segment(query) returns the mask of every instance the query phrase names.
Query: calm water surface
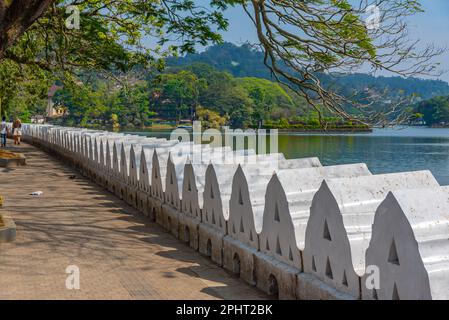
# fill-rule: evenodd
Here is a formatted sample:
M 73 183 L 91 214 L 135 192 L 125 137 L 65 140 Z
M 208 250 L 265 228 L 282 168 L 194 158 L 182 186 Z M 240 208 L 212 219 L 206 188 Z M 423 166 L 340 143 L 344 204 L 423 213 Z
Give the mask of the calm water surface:
M 279 152 L 284 153 L 287 158 L 311 157 L 319 157 L 323 165 L 345 164 L 365 162 L 374 174 L 421 170 L 430 170 L 441 184 L 449 185 L 449 129 L 439 129 L 408 127 L 410 128 L 384 129 L 375 129 L 373 133 L 367 134 L 316 134 L 282 133 L 279 137 Z M 148 136 L 169 137 L 169 131 L 150 131 L 135 133 Z

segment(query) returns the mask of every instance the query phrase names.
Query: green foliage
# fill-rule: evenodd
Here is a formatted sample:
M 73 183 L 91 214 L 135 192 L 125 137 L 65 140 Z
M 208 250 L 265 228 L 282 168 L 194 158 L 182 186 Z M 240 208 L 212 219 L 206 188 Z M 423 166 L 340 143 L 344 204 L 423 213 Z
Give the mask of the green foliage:
M 165 117 L 178 120 L 185 118 L 193 119 L 198 102 L 200 91 L 205 89 L 207 85 L 203 79 L 199 79 L 193 72 L 183 70 L 177 73 L 162 74 L 155 78 L 152 82 L 153 109 L 159 114 L 164 114 Z
M 163 68 L 163 57 L 174 54 L 193 52 L 196 44 L 205 45 L 222 41 L 219 31 L 226 29 L 228 24 L 221 11 L 227 6 L 212 0 L 211 10 L 205 10 L 190 0 L 173 0 L 169 1 L 149 0 L 134 0 L 104 1 L 92 0 L 78 1 L 56 0 L 54 6 L 50 9 L 35 23 L 24 34 L 5 54 L 6 59 L 22 64 L 32 64 L 67 76 L 67 72 L 76 73 L 80 68 L 110 71 L 122 71 L 129 70 L 134 66 L 139 65 Z M 80 11 L 80 28 L 66 28 L 66 6 L 75 4 Z M 150 38 L 158 43 L 151 46 L 145 46 L 141 43 Z M 173 41 L 175 37 L 183 41 Z
M 193 64 L 184 68 L 169 68 L 163 73 L 153 76 L 144 72 L 128 73 L 121 78 L 128 80 L 126 86 L 94 73 L 86 73 L 79 76 L 79 80 L 70 83 L 62 90 L 58 91 L 53 100 L 56 104 L 66 107 L 70 113 L 59 122 L 79 126 L 125 128 L 144 128 L 156 122 L 165 121 L 178 122 L 184 119 L 194 120 L 199 119 L 204 121 L 207 126 L 214 127 L 226 124 L 235 127 L 261 127 L 267 120 L 291 117 L 301 115 L 306 107 L 305 102 L 288 89 L 268 80 L 251 77 L 243 78 L 235 78 L 227 72 L 221 72 L 206 64 Z
M 197 119 L 202 122 L 203 127 L 208 128 L 213 128 L 218 129 L 225 125 L 228 121 L 228 118 L 225 116 L 220 116 L 219 112 L 212 111 L 198 106 L 197 111 Z
M 111 116 L 111 120 L 110 118 L 111 124 L 113 129 L 117 129 L 120 128 L 119 120 L 118 115 L 113 113 Z
M 143 81 L 137 81 L 129 88 L 121 86 L 111 81 L 104 79 L 97 79 L 86 83 L 76 82 L 58 91 L 53 99 L 56 104 L 66 107 L 69 111 L 69 115 L 61 120 L 65 123 L 77 126 L 104 127 L 108 126 L 113 128 L 124 127 L 133 127 L 142 128 L 150 124 L 150 118 L 155 114 L 149 110 L 150 103 L 149 96 L 149 88 L 147 82 Z
M 248 43 L 241 46 L 237 46 L 231 43 L 223 43 L 223 44 L 211 46 L 201 53 L 188 54 L 184 57 L 170 57 L 166 59 L 167 66 L 176 67 L 189 68 L 192 64 L 196 64 L 200 63 L 216 69 L 219 71 L 225 71 L 236 77 L 253 77 L 262 78 L 270 80 L 274 80 L 271 76 L 269 69 L 263 64 L 264 58 L 263 52 L 253 49 Z
M 268 119 L 279 114 L 282 109 L 288 113 L 298 107 L 305 105 L 303 99 L 296 96 L 297 100 L 294 102 L 295 95 L 290 91 L 290 96 L 285 89 L 278 84 L 264 79 L 260 79 L 252 77 L 248 78 L 240 78 L 236 79 L 238 84 L 246 90 L 254 103 L 254 111 L 253 116 L 254 120 L 260 124 L 266 119 Z M 272 112 L 276 110 L 276 113 Z M 285 117 L 285 114 L 281 115 Z
M 0 62 L 0 115 L 5 115 L 11 118 L 18 117 L 24 121 L 30 121 L 31 111 L 41 111 L 45 109 L 47 91 L 52 80 L 50 76 L 38 68 L 31 66 L 21 66 L 9 61 Z
M 441 96 L 437 97 L 418 103 L 415 107 L 415 113 L 419 113 L 414 116 L 416 117 L 423 118 L 427 125 L 431 126 L 432 125 L 436 125 L 444 123 L 449 125 L 449 96 Z
M 417 55 L 403 39 L 406 29 L 400 20 L 422 10 L 418 0 L 384 1 L 379 4 L 381 11 L 390 13 L 382 17 L 381 31 L 392 37 L 379 37 L 380 31 L 370 33 L 363 19 L 363 5 L 357 6 L 349 0 L 275 1 L 219 0 L 196 1 L 190 0 L 126 0 L 114 1 L 84 0 L 54 0 L 45 13 L 17 0 L 7 1 L 22 5 L 24 11 L 14 10 L 12 18 L 0 25 L 0 39 L 12 38 L 10 42 L 2 41 L 0 56 L 3 61 L 16 64 L 10 68 L 30 66 L 44 70 L 65 83 L 67 92 L 62 94 L 73 110 L 72 120 L 76 123 L 94 125 L 111 121 L 111 111 L 118 116 L 121 124 L 143 127 L 155 113 L 177 119 L 195 117 L 195 112 L 200 103 L 210 110 L 229 115 L 230 123 L 236 126 L 260 125 L 268 119 L 295 116 L 306 109 L 323 110 L 320 115 L 332 114 L 345 115 L 351 106 L 363 112 L 358 102 L 368 100 L 368 94 L 356 95 L 357 100 L 348 103 L 339 95 L 344 91 L 350 95 L 354 92 L 336 82 L 326 83 L 327 72 L 334 70 L 354 70 L 358 67 L 367 65 L 376 70 L 388 70 L 401 75 L 431 72 L 435 66 L 428 62 L 435 50 L 425 50 Z M 200 67 L 196 70 L 180 70 L 160 75 L 157 79 L 147 75 L 152 89 L 148 90 L 148 82 L 139 86 L 127 83 L 118 91 L 106 83 L 87 83 L 83 78 L 84 87 L 77 88 L 72 84 L 91 71 L 107 73 L 112 79 L 137 69 L 161 72 L 165 66 L 165 57 L 194 52 L 197 45 L 205 46 L 223 41 L 220 32 L 229 27 L 223 10 L 235 5 L 249 12 L 263 53 L 253 49 L 248 44 L 239 48 L 229 44 L 208 49 L 198 61 L 194 55 L 189 55 L 184 59 L 189 65 L 193 61 L 207 62 L 219 71 Z M 0 107 L 7 111 L 14 100 L 15 113 L 28 117 L 29 97 L 18 97 L 5 89 L 0 98 Z M 67 16 L 66 7 L 75 4 L 81 14 L 80 28 L 65 27 Z M 272 73 L 276 73 L 276 80 L 286 81 L 301 96 L 307 99 L 308 105 L 288 88 L 254 79 L 233 79 L 255 77 L 273 80 Z M 398 99 L 408 92 L 405 88 L 376 88 L 371 91 L 387 93 L 389 98 Z M 410 70 L 393 70 L 400 62 L 412 66 Z M 429 90 L 421 89 L 410 93 L 424 96 Z M 174 58 L 167 62 L 180 66 Z M 91 120 L 105 115 L 107 120 Z M 381 107 L 393 105 L 394 103 L 380 103 Z M 270 66 L 270 71 L 263 65 L 263 61 Z
M 376 94 L 382 96 L 382 100 L 389 100 L 396 101 L 406 96 L 416 95 L 424 99 L 429 99 L 436 96 L 445 95 L 449 95 L 449 83 L 439 80 L 427 80 L 416 78 L 390 77 L 376 77 L 366 74 L 357 73 L 353 74 L 319 74 L 317 75 L 321 83 L 325 88 L 333 91 L 346 97 L 353 97 L 355 93 L 365 92 L 366 89 Z M 193 64 L 206 64 L 214 67 L 220 71 L 226 71 L 236 77 L 252 77 L 265 79 L 275 81 L 270 72 L 263 63 L 264 59 L 264 54 L 247 44 L 241 46 L 237 46 L 231 43 L 225 43 L 209 47 L 203 52 L 195 54 L 188 54 L 182 58 L 167 58 L 167 66 L 179 68 L 187 68 Z M 280 60 L 278 64 L 281 69 L 289 70 Z M 360 93 L 360 97 L 356 97 L 356 101 L 361 102 L 365 101 Z M 382 101 L 376 100 L 380 107 Z
M 225 119 L 226 124 L 236 127 L 314 128 L 321 126 L 316 114 L 311 112 L 305 100 L 290 89 L 268 79 L 252 76 L 236 77 L 232 74 L 261 74 L 266 68 L 260 64 L 258 70 L 251 70 L 246 62 L 254 58 L 258 53 L 245 46 L 241 47 L 225 44 L 205 51 L 214 51 L 217 56 L 205 55 L 214 61 L 221 61 L 219 57 L 230 54 L 240 61 L 232 72 L 222 71 L 207 63 L 201 62 L 172 64 L 163 72 L 155 75 L 142 68 L 136 68 L 127 72 L 116 72 L 113 79 L 93 70 L 80 72 L 76 77 L 65 79 L 64 89 L 57 92 L 53 102 L 68 108 L 69 115 L 57 121 L 68 125 L 97 127 L 128 128 L 145 128 L 160 120 L 178 122 L 182 119 L 202 119 L 214 127 Z M 26 66 L 20 69 L 14 62 L 6 60 L 0 66 L 0 94 L 3 110 L 27 120 L 33 114 L 44 114 L 47 90 L 54 80 L 49 74 L 35 66 Z M 398 99 L 415 91 L 427 96 L 445 92 L 449 93 L 449 87 L 445 82 L 415 79 L 389 78 L 375 78 L 367 75 L 355 74 L 333 78 L 327 75 L 322 75 L 323 85 L 332 86 L 348 93 L 365 88 L 381 91 L 383 99 Z M 441 114 L 435 113 L 434 118 L 441 119 Z M 363 102 L 364 97 L 361 93 L 357 98 Z M 204 53 L 188 57 L 203 57 Z M 226 69 L 224 64 L 217 67 Z
M 333 131 L 331 130 L 339 131 L 366 131 L 370 129 L 368 126 L 360 124 L 355 124 L 349 121 L 344 121 L 340 119 L 333 117 L 326 117 L 323 121 L 323 125 L 317 118 L 309 117 L 294 117 L 290 119 L 282 118 L 278 120 L 267 120 L 264 125 L 264 128 L 269 129 L 279 129 L 301 131 L 323 131 L 325 127 L 327 131 Z
M 219 31 L 226 29 L 228 24 L 222 12 L 227 6 L 226 2 L 212 0 L 210 9 L 206 10 L 191 0 L 136 0 L 102 1 L 93 0 L 79 1 L 56 0 L 52 6 L 33 24 L 23 29 L 27 31 L 0 55 L 0 113 L 5 114 L 9 111 L 28 117 L 26 106 L 30 108 L 29 104 L 39 103 L 43 95 L 32 94 L 33 88 L 50 87 L 55 78 L 63 81 L 66 86 L 70 86 L 71 96 L 75 102 L 73 120 L 77 123 L 85 123 L 84 118 L 93 117 L 103 113 L 111 102 L 101 101 L 101 94 L 107 92 L 107 88 L 94 88 L 93 92 L 85 88 L 74 88 L 73 83 L 79 80 L 80 75 L 102 72 L 112 78 L 137 68 L 150 70 L 162 70 L 164 66 L 164 57 L 192 52 L 197 44 L 205 45 L 222 41 Z M 130 106 L 140 110 L 137 119 L 130 119 L 138 125 L 145 123 L 146 116 L 142 111 L 143 105 L 127 92 L 121 98 L 124 104 L 123 108 Z M 66 7 L 73 4 L 80 10 L 80 28 L 67 28 L 65 24 L 68 17 Z M 156 40 L 157 44 L 150 46 L 142 45 L 149 40 Z M 24 8 L 24 17 L 36 14 Z M 23 21 L 18 18 L 13 27 L 18 28 Z M 88 94 L 82 98 L 81 92 Z M 94 101 L 88 102 L 87 97 Z

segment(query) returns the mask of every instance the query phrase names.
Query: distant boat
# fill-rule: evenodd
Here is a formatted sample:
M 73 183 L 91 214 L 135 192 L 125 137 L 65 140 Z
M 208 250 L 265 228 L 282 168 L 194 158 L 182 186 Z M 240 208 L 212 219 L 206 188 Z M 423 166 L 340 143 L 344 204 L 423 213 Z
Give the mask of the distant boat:
M 180 125 L 178 126 L 177 127 L 177 128 L 182 129 L 193 129 L 193 126 L 189 125 Z

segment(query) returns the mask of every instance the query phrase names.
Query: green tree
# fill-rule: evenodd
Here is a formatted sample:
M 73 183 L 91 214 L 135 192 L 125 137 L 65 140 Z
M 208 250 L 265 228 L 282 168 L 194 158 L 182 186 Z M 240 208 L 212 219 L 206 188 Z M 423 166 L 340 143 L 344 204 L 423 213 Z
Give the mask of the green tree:
M 255 78 L 251 77 L 252 78 L 242 78 L 236 79 L 237 83 L 247 91 L 249 96 L 253 100 L 254 106 L 254 110 L 253 117 L 259 127 L 262 125 L 263 120 L 270 118 L 274 109 L 293 109 L 295 106 L 292 99 L 282 87 L 278 84 L 268 80 Z
M 149 118 L 153 116 L 155 113 L 150 111 L 150 92 L 147 81 L 141 81 L 134 84 L 127 90 L 125 88 L 120 91 L 119 96 L 120 106 L 124 108 L 119 112 L 121 120 L 127 122 L 121 125 L 128 126 L 130 125 L 142 128 L 149 124 Z
M 159 114 L 166 114 L 179 120 L 184 117 L 188 117 L 194 120 L 196 109 L 199 103 L 199 98 L 200 92 L 206 88 L 206 82 L 202 79 L 198 79 L 196 75 L 189 71 L 183 70 L 182 71 L 175 73 L 162 74 L 153 80 L 154 89 L 153 90 L 153 96 L 157 93 L 158 98 L 155 102 L 155 111 Z
M 106 82 L 97 82 L 93 85 L 88 83 L 77 82 L 65 86 L 64 89 L 57 91 L 53 99 L 54 103 L 60 106 L 67 108 L 69 112 L 68 118 L 62 120 L 71 120 L 74 125 L 96 127 L 100 127 L 108 125 L 108 119 L 110 119 L 110 113 L 111 107 L 110 103 L 111 99 L 115 94 Z
M 253 100 L 249 97 L 248 92 L 242 87 L 238 83 L 229 73 L 214 71 L 209 72 L 204 80 L 206 81 L 207 85 L 204 90 L 200 90 L 199 103 L 211 110 L 217 112 L 222 116 L 227 115 L 229 116 L 231 125 L 236 127 L 252 125 L 252 116 L 254 104 Z
M 25 121 L 29 120 L 31 113 L 38 113 L 43 114 L 45 107 L 48 87 L 53 81 L 51 76 L 47 73 L 38 68 L 31 66 L 20 66 L 10 61 L 5 61 L 0 64 L 0 115 L 18 116 Z
M 205 108 L 201 107 L 197 107 L 197 119 L 202 122 L 202 126 L 206 128 L 214 128 L 218 129 L 227 124 L 228 119 L 229 120 L 227 116 L 220 116 L 219 112 L 209 110 Z
M 163 61 L 156 57 L 162 57 L 168 54 L 192 52 L 197 42 L 203 45 L 221 40 L 221 36 L 215 30 L 220 31 L 228 26 L 221 11 L 226 5 L 220 1 L 211 1 L 212 10 L 206 10 L 189 0 L 133 0 L 107 1 L 87 0 L 83 1 L 69 0 L 10 0 L 0 6 L 0 17 L 7 16 L 11 19 L 0 19 L 0 59 L 8 59 L 20 64 L 34 64 L 48 70 L 66 72 L 81 67 L 112 71 L 116 69 L 123 70 L 137 64 L 145 65 L 154 63 L 160 67 Z M 65 10 L 70 6 L 76 7 L 80 14 L 80 28 L 67 28 L 66 23 L 69 16 Z M 142 46 L 145 37 L 153 37 L 158 41 L 157 45 L 150 47 Z M 182 41 L 173 41 L 174 37 L 182 38 Z
M 82 68 L 94 68 L 114 73 L 118 70 L 127 70 L 136 65 L 163 67 L 162 57 L 174 53 L 193 52 L 195 45 L 221 41 L 220 31 L 227 27 L 227 22 L 223 17 L 223 11 L 230 5 L 240 6 L 248 15 L 255 28 L 259 44 L 264 51 L 263 60 L 274 78 L 288 86 L 315 108 L 319 115 L 326 112 L 353 119 L 346 110 L 348 104 L 367 116 L 373 111 L 350 98 L 323 87 L 319 75 L 335 70 L 348 71 L 364 66 L 371 67 L 372 71 L 385 70 L 404 77 L 426 74 L 435 74 L 436 65 L 431 58 L 441 53 L 442 49 L 430 47 L 417 53 L 415 49 L 419 47 L 407 38 L 407 17 L 422 11 L 419 0 L 378 1 L 320 0 L 303 1 L 287 0 L 281 2 L 272 0 L 209 0 L 212 10 L 208 10 L 191 0 L 123 0 L 119 1 L 75 0 L 9 0 L 0 2 L 0 59 L 7 59 L 21 65 L 28 64 L 59 73 L 61 78 L 65 78 Z M 66 7 L 75 3 L 81 11 L 81 29 L 65 29 Z M 387 12 L 378 28 L 367 28 L 365 21 L 366 12 L 371 4 L 377 4 L 380 12 Z M 146 37 L 156 38 L 159 44 L 150 48 L 141 44 Z M 179 44 L 171 40 L 182 40 Z
M 423 101 L 418 104 L 415 109 L 418 113 L 422 115 L 427 125 L 431 125 L 438 124 L 443 122 L 445 123 L 449 123 L 449 97 L 436 97 L 429 100 Z

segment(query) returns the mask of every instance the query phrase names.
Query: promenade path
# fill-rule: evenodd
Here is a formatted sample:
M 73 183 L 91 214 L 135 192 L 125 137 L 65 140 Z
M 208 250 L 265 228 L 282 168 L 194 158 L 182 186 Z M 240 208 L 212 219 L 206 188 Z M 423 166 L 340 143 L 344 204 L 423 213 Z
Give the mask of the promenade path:
M 83 177 L 75 170 L 33 146 L 24 144 L 18 148 L 10 148 L 10 150 L 26 153 L 28 166 L 18 168 L 0 168 L 0 194 L 5 197 L 4 207 L 0 210 L 13 218 L 17 226 L 17 240 L 11 243 L 0 243 L 0 299 L 263 299 L 267 297 L 215 265 L 210 261 L 174 238 L 125 203 L 92 182 Z M 80 290 L 67 290 L 66 285 L 66 267 L 74 264 L 80 268 Z M 28 194 L 35 191 L 43 191 L 42 197 L 33 197 Z

